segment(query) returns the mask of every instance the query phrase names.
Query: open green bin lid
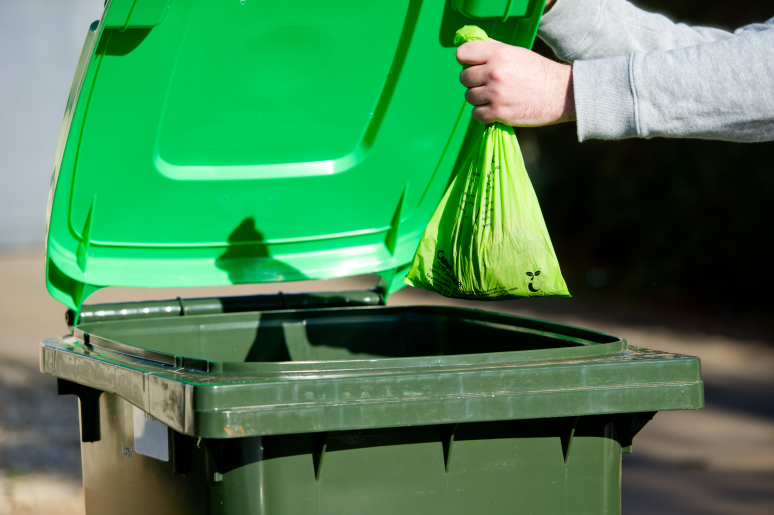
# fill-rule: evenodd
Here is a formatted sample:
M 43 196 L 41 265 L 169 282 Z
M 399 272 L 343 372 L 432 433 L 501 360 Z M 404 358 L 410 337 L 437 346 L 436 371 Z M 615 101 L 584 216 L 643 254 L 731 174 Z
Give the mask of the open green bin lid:
M 433 2 L 410 1 L 262 2 L 254 0 L 108 0 L 102 20 L 91 25 L 70 93 L 58 144 L 49 203 L 47 283 L 51 295 L 76 310 L 88 295 L 104 286 L 161 287 L 206 286 L 329 278 L 380 272 L 387 293 L 401 286 L 402 271 L 413 256 L 422 233 L 446 187 L 467 140 L 477 128 L 464 101 L 452 40 L 454 32 L 472 18 L 497 39 L 530 48 L 545 0 L 452 0 Z

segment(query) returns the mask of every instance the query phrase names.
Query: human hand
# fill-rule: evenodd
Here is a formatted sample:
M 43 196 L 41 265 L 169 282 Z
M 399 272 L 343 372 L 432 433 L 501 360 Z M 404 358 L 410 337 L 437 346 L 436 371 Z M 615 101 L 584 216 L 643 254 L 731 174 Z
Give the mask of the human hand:
M 457 48 L 457 59 L 460 64 L 469 65 L 460 75 L 460 82 L 468 88 L 465 95 L 466 100 L 474 106 L 472 117 L 486 125 L 498 121 L 511 126 L 540 126 L 575 120 L 575 108 L 572 81 L 572 66 L 549 60 L 532 51 L 492 41 L 471 41 Z
M 556 3 L 557 0 L 546 0 L 543 12 L 548 12 L 552 6 Z

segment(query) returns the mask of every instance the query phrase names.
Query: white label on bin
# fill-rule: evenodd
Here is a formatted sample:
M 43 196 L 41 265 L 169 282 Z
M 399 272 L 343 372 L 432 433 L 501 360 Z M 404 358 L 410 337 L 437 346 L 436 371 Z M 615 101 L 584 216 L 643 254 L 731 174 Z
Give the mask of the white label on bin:
M 168 429 L 167 426 L 148 414 L 138 408 L 133 406 L 134 446 L 134 452 L 163 461 L 169 461 Z

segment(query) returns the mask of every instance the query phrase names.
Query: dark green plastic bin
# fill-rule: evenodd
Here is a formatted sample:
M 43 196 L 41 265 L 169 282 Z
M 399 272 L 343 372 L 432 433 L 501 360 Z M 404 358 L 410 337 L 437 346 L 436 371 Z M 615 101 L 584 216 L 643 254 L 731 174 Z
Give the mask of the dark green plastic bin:
M 117 513 L 192 514 L 467 514 L 471 513 L 616 514 L 620 511 L 621 454 L 631 451 L 632 438 L 658 410 L 695 409 L 704 405 L 699 359 L 627 346 L 623 339 L 592 331 L 518 317 L 458 308 L 366 306 L 146 318 L 140 303 L 134 317 L 111 317 L 109 305 L 90 311 L 92 319 L 111 318 L 77 325 L 73 336 L 44 340 L 41 359 L 43 372 L 59 377 L 60 391 L 80 396 L 87 515 Z M 147 412 L 164 431 L 156 457 L 140 454 L 134 429 Z
M 591 331 L 505 315 L 456 308 L 386 306 L 389 295 L 400 288 L 421 237 L 448 184 L 482 130 L 465 102 L 452 37 L 461 26 L 476 23 L 498 41 L 531 47 L 545 0 L 359 0 L 270 2 L 261 0 L 107 0 L 103 19 L 91 25 L 74 78 L 58 142 L 49 199 L 46 280 L 49 293 L 68 308 L 73 334 L 42 342 L 41 371 L 58 378 L 59 393 L 80 397 L 83 471 L 87 515 L 250 515 L 617 514 L 620 510 L 621 453 L 630 452 L 632 439 L 657 410 L 698 409 L 703 401 L 699 359 L 630 347 L 621 339 Z M 104 286 L 181 288 L 326 279 L 378 273 L 376 291 L 163 301 L 83 307 L 87 297 Z

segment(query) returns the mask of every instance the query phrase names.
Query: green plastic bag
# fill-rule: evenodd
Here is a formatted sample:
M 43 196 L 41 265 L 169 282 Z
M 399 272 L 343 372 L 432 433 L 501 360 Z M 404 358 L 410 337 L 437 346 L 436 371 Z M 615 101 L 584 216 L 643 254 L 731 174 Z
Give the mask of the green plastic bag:
M 488 126 L 452 182 L 426 229 L 404 282 L 415 287 L 436 292 L 447 297 L 477 300 L 503 300 L 513 298 L 537 296 L 569 296 L 534 190 L 527 174 L 518 142 L 512 128 L 499 122 Z M 457 32 L 455 43 L 460 44 L 472 40 L 488 40 L 485 32 L 477 27 L 465 26 Z

